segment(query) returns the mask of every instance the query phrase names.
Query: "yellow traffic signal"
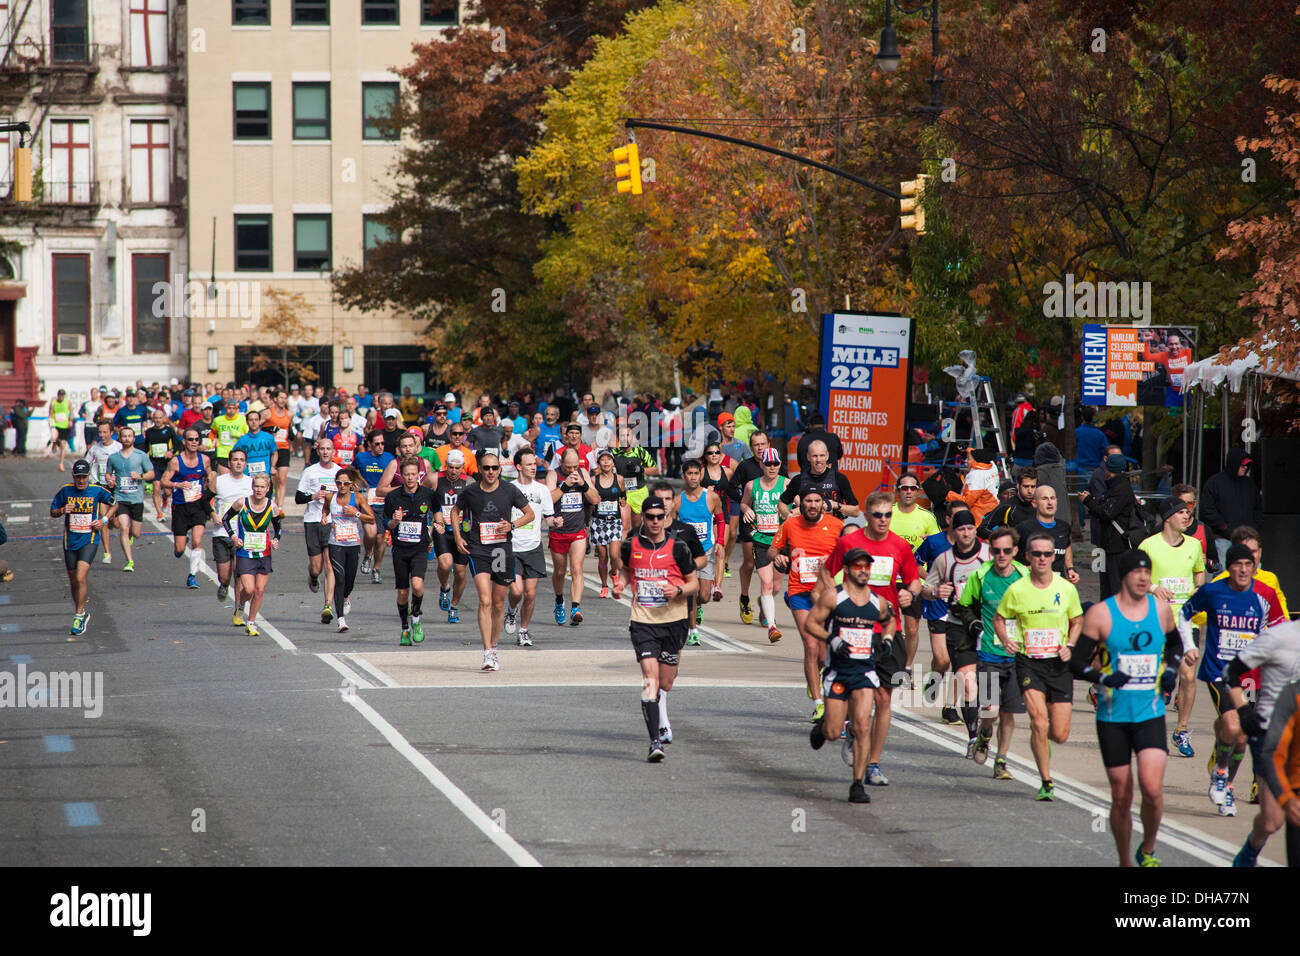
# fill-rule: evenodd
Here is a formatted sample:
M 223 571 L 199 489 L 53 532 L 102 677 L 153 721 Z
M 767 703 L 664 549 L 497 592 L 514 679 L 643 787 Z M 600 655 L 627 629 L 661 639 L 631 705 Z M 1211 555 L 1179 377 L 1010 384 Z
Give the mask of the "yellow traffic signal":
M 615 149 L 613 153 L 617 183 L 617 192 L 622 193 L 628 192 L 639 196 L 642 192 L 641 172 L 638 147 L 634 142 L 626 146 Z
M 17 202 L 32 202 L 32 194 L 31 147 L 18 147 L 14 149 L 13 162 L 13 185 L 12 198 Z
M 922 202 L 927 180 L 931 177 L 920 173 L 915 181 L 908 181 L 900 183 L 900 191 L 903 197 L 900 201 L 901 210 L 903 214 L 900 218 L 900 225 L 902 229 L 915 229 L 918 236 L 925 234 L 925 215 Z

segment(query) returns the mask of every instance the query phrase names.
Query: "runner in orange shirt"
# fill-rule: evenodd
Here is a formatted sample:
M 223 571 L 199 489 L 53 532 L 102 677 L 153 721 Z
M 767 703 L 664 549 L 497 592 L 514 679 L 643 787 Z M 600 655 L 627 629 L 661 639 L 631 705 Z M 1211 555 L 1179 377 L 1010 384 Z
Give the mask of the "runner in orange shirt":
M 293 435 L 292 420 L 287 408 L 287 395 L 283 390 L 275 389 L 271 393 L 271 406 L 263 415 L 262 428 L 272 434 L 276 443 L 277 453 L 274 465 L 274 494 L 276 506 L 283 509 L 287 476 L 292 456 L 291 443 Z
M 781 525 L 769 548 L 769 557 L 778 572 L 790 571 L 785 602 L 791 611 L 804 646 L 804 668 L 809 697 L 814 700 L 813 722 L 820 720 L 824 713 L 824 704 L 821 694 L 820 670 L 826 646 L 806 629 L 806 622 L 814 602 L 814 590 L 818 582 L 822 563 L 834 550 L 843 528 L 843 521 L 823 512 L 825 501 L 819 490 L 810 487 L 804 489 L 799 498 L 799 513 L 791 516 Z

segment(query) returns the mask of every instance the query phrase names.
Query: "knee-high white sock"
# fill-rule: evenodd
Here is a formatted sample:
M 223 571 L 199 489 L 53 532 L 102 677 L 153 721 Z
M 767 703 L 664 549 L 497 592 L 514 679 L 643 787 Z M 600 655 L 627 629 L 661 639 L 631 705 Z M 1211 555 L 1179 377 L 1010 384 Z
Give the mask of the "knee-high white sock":
M 666 727 L 670 726 L 667 701 L 668 697 L 668 692 L 660 688 L 658 697 L 660 726 Z
M 197 549 L 191 549 L 189 558 L 190 572 L 193 575 L 197 575 L 203 563 L 204 551 Z
M 775 603 L 775 596 L 771 594 L 764 594 L 759 597 L 760 606 L 770 627 L 774 625 Z

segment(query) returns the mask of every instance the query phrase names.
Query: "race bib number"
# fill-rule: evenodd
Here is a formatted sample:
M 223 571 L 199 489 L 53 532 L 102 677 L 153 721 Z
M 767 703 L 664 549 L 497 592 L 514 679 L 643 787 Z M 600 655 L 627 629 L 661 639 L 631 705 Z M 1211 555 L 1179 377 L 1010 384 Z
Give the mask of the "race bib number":
M 509 531 L 510 522 L 486 522 L 479 525 L 479 536 L 481 544 L 495 544 L 504 542 Z
M 617 517 L 619 503 L 616 501 L 603 500 L 598 503 L 597 510 L 597 514 L 602 517 Z
M 855 660 L 865 660 L 871 657 L 874 634 L 873 629 L 867 628 L 856 628 L 840 627 L 837 632 L 847 645 L 849 657 Z
M 267 464 L 265 461 L 247 462 L 247 470 L 250 475 L 263 474 L 267 473 Z
M 214 437 L 209 434 L 209 435 L 203 437 L 202 446 L 205 451 L 210 451 L 215 450 L 216 444 Z
M 336 521 L 334 524 L 334 538 L 337 543 L 342 544 L 355 544 L 359 543 L 359 530 L 357 524 L 352 519 L 342 521 Z
M 220 443 L 223 445 L 233 445 L 236 439 L 234 436 L 234 432 L 228 429 L 220 429 Z
M 778 515 L 775 513 L 762 513 L 756 513 L 756 530 L 760 533 L 769 534 L 773 534 L 777 532 L 779 525 Z
M 890 556 L 873 556 L 868 581 L 869 586 L 886 587 L 893 583 L 894 575 L 894 558 Z
M 277 444 L 285 444 L 288 442 L 289 432 L 288 428 L 280 428 L 275 430 L 274 437 Z
M 118 491 L 124 493 L 133 493 L 139 489 L 139 481 L 133 477 L 125 476 L 118 479 Z
M 151 458 L 162 458 L 167 457 L 169 450 L 169 445 L 165 442 L 161 443 L 154 443 L 150 445 L 150 450 L 149 454 Z
M 1004 619 L 1005 628 L 1008 640 L 1019 643 L 1019 639 L 1018 622 L 1013 619 Z
M 1254 635 L 1248 632 L 1228 631 L 1220 631 L 1219 637 L 1217 658 L 1222 661 L 1230 661 L 1236 659 L 1239 653 L 1246 648 Z
M 701 543 L 705 542 L 708 538 L 711 526 L 711 522 L 706 521 L 704 522 L 689 522 L 689 525 L 692 527 Z
M 454 499 L 441 505 L 441 512 L 444 523 L 450 523 L 452 514 L 452 510 L 454 506 Z
M 824 558 L 820 556 L 801 556 L 794 559 L 792 570 L 800 583 L 809 584 L 815 583 Z
M 667 604 L 667 599 L 664 594 L 662 581 L 642 581 L 638 580 L 636 589 L 637 593 L 637 604 L 643 607 L 660 607 Z
M 336 454 L 341 464 L 346 465 L 351 465 L 353 461 L 354 453 L 352 448 L 338 448 Z
M 1060 630 L 1056 628 L 1029 628 L 1026 632 L 1024 645 L 1027 656 L 1038 659 L 1058 657 L 1060 645 Z
M 1157 674 L 1158 654 L 1121 654 L 1118 659 L 1118 669 L 1122 672 L 1130 675 L 1130 679 L 1120 690 L 1151 688 L 1155 683 Z
M 1191 579 L 1186 577 L 1169 577 L 1160 579 L 1160 586 L 1164 587 L 1174 594 L 1176 598 L 1184 599 L 1192 593 Z
M 422 535 L 423 523 L 415 521 L 401 521 L 398 525 L 398 541 L 402 543 L 413 544 L 419 544 L 422 539 Z
M 261 553 L 265 551 L 267 547 L 267 532 L 246 531 L 242 536 L 244 550 L 250 553 Z
M 561 512 L 570 513 L 576 512 L 581 510 L 583 497 L 581 492 L 566 492 L 561 496 L 560 503 L 560 508 Z
M 639 485 L 638 478 L 634 476 L 625 477 L 625 486 L 628 491 L 634 491 Z
M 192 480 L 181 483 L 183 499 L 186 503 L 190 503 L 198 501 L 202 496 L 202 486 L 200 482 Z
M 73 513 L 69 515 L 69 531 L 73 533 L 88 533 L 93 530 L 92 526 L 95 516 L 90 513 Z
M 384 501 L 384 497 L 379 492 L 377 488 L 369 488 L 368 498 L 369 502 L 372 506 L 377 505 L 382 505 Z

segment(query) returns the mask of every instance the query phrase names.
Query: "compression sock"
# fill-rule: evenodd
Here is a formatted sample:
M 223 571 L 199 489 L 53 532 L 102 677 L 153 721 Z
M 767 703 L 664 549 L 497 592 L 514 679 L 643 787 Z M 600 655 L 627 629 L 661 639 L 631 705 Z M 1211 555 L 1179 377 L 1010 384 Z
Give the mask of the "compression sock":
M 764 594 L 759 597 L 760 607 L 769 626 L 774 626 L 775 602 L 775 595 L 771 594 Z
M 562 594 L 557 593 L 555 596 L 555 602 L 556 606 L 563 606 L 564 602 L 564 598 Z
M 1228 769 L 1228 775 L 1229 783 L 1233 782 L 1244 760 L 1244 751 L 1238 751 L 1234 750 L 1232 754 Z
M 421 617 L 422 611 L 422 607 L 423 593 L 418 594 L 412 594 L 410 603 L 411 615 L 417 619 Z
M 669 726 L 669 721 L 667 703 L 667 691 L 660 689 L 658 697 L 659 716 L 660 726 L 666 727 Z
M 978 711 L 978 705 L 974 704 L 963 704 L 960 709 L 964 721 L 967 727 L 969 737 L 974 739 L 977 735 L 979 722 Z
M 1232 744 L 1226 744 L 1216 740 L 1216 752 L 1215 770 L 1226 772 L 1230 763 L 1233 750 Z
M 651 742 L 657 740 L 659 735 L 660 718 L 659 713 L 659 704 L 657 699 L 642 700 L 641 705 L 645 722 Z
M 398 603 L 397 607 L 403 630 L 407 629 L 409 625 L 409 609 L 408 604 Z
M 198 574 L 203 564 L 204 552 L 201 550 L 192 549 L 190 553 L 190 572 L 193 576 Z

